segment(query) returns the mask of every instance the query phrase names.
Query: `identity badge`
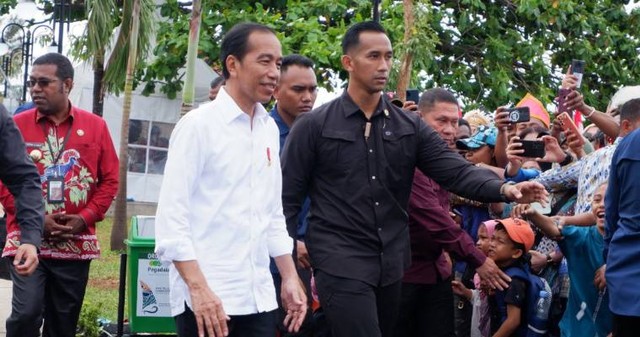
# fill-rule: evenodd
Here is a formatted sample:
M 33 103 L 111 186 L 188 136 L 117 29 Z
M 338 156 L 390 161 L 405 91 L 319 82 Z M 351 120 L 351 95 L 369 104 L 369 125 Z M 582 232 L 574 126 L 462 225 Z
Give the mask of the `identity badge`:
M 49 204 L 58 203 L 64 203 L 64 177 L 50 177 L 48 180 L 47 197 L 47 201 Z

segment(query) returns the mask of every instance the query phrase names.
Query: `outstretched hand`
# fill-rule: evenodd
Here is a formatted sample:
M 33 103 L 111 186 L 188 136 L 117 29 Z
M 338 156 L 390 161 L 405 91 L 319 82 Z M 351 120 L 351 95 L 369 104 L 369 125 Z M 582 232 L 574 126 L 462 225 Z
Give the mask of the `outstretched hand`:
M 500 269 L 491 258 L 487 258 L 483 264 L 480 267 L 476 268 L 476 271 L 482 280 L 488 283 L 491 288 L 502 290 L 506 289 L 509 285 L 511 278 Z
M 512 185 L 506 185 L 504 190 L 504 194 L 506 198 L 512 201 L 519 203 L 523 203 L 540 202 L 544 206 L 546 206 L 548 198 L 548 193 L 543 185 L 537 182 L 531 181 L 527 181 Z

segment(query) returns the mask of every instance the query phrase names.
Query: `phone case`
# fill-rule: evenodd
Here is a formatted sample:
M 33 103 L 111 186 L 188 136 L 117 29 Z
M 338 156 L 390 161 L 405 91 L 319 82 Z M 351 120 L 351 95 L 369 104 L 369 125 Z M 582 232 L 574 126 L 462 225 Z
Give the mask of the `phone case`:
M 569 133 L 573 133 L 579 136 L 580 144 L 581 146 L 584 145 L 584 138 L 582 137 L 580 132 L 570 116 L 565 112 L 564 112 L 555 117 L 559 119 L 561 124 L 564 131 Z

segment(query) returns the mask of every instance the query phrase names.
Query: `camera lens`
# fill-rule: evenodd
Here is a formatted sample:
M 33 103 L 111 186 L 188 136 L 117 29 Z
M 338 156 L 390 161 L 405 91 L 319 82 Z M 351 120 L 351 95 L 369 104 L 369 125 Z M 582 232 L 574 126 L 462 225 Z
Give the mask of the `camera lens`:
M 516 110 L 510 112 L 509 118 L 511 122 L 516 122 L 518 121 L 520 116 L 519 117 L 519 112 Z

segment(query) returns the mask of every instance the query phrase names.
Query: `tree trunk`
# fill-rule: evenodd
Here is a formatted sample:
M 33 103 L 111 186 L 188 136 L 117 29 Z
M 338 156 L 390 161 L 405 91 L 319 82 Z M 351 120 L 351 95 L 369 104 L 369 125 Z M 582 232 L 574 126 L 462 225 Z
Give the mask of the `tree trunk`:
M 104 49 L 96 53 L 93 64 L 94 79 L 93 92 L 93 113 L 99 116 L 103 116 L 104 92 L 103 77 L 104 79 Z
M 182 96 L 181 116 L 183 116 L 193 108 L 194 104 L 195 86 L 194 82 L 195 74 L 195 64 L 197 57 L 199 38 L 199 34 L 201 22 L 201 0 L 194 0 L 192 4 L 192 13 L 190 23 L 190 27 L 188 49 L 186 59 L 186 74 Z
M 127 187 L 128 151 L 129 117 L 130 118 L 134 74 L 136 65 L 137 43 L 139 27 L 140 5 L 140 0 L 133 0 L 132 23 L 130 29 L 129 51 L 124 92 L 124 97 L 119 155 L 119 177 L 120 177 L 118 194 L 115 201 L 114 220 L 111 235 L 111 250 L 121 250 L 125 248 L 124 241 L 127 231 L 127 199 L 126 201 Z
M 405 48 L 405 52 L 402 58 L 397 87 L 396 92 L 397 97 L 402 101 L 406 101 L 406 91 L 410 83 L 411 79 L 413 55 L 410 48 Z M 404 18 L 404 33 L 403 42 L 406 47 L 408 45 L 413 33 L 414 25 L 414 7 L 413 0 L 403 0 Z

